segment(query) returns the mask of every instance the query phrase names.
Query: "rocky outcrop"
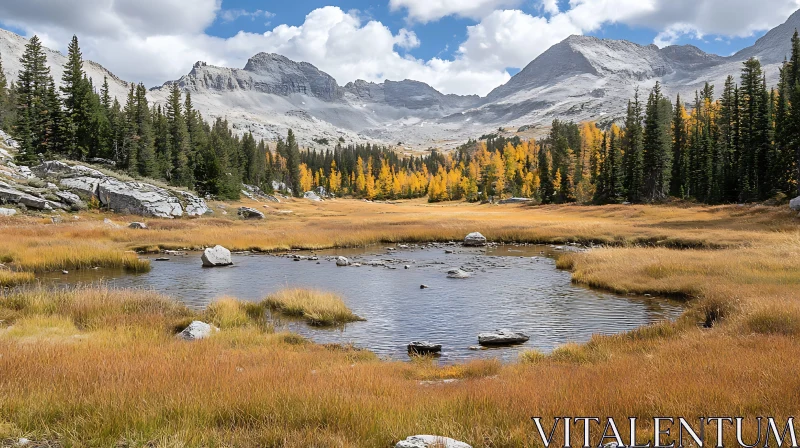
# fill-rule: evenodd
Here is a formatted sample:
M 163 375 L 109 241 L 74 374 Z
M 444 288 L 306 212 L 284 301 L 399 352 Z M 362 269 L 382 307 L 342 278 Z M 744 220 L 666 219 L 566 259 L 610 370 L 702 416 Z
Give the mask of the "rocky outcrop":
M 194 321 L 182 331 L 176 335 L 177 338 L 190 341 L 205 339 L 219 331 L 218 328 L 206 323 L 199 321 Z
M 487 240 L 480 232 L 474 232 L 469 234 L 465 237 L 464 244 L 466 246 L 475 247 L 486 246 Z
M 39 210 L 50 211 L 56 209 L 64 209 L 65 205 L 42 198 L 19 190 L 4 182 L 0 182 L 0 203 L 22 205 L 28 208 Z
M 504 329 L 493 332 L 480 333 L 478 336 L 478 341 L 481 346 L 496 346 L 520 344 L 528 341 L 531 338 L 526 334 L 505 329 Z
M 408 344 L 407 348 L 409 355 L 421 355 L 436 354 L 441 352 L 442 348 L 442 344 L 436 344 L 426 341 L 415 341 Z
M 789 205 L 791 209 L 791 210 L 800 212 L 800 196 L 798 196 L 790 201 Z
M 203 267 L 216 267 L 229 266 L 233 264 L 230 251 L 222 246 L 218 245 L 216 247 L 205 249 L 201 257 L 203 263 Z
M 240 207 L 238 210 L 238 215 L 244 219 L 253 220 L 261 220 L 265 219 L 265 215 L 261 212 L 255 209 L 247 207 Z
M 147 183 L 135 181 L 124 181 L 95 169 L 80 165 L 71 165 L 58 161 L 47 161 L 31 169 L 31 174 L 39 179 L 56 182 L 54 195 L 71 208 L 78 209 L 87 208 L 79 195 L 89 199 L 96 199 L 104 206 L 116 212 L 164 218 L 174 218 L 186 215 L 192 217 L 212 213 L 205 201 L 193 194 L 183 191 L 173 191 Z M 29 207 L 38 208 L 45 207 L 37 200 L 32 206 L 22 201 L 33 201 L 29 198 L 19 198 L 18 201 Z M 53 203 L 50 208 L 55 208 Z
M 395 446 L 395 448 L 472 448 L 471 446 L 463 442 L 458 441 L 454 439 L 445 437 L 430 435 L 417 435 L 415 436 L 411 436 L 402 441 L 398 442 Z

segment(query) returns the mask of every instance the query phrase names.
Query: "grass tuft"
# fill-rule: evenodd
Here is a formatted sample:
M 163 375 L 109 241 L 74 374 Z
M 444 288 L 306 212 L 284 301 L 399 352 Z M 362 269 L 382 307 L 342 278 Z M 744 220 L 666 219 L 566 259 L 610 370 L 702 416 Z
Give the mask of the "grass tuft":
M 345 304 L 341 297 L 334 293 L 305 289 L 286 289 L 268 296 L 264 303 L 267 307 L 285 316 L 301 318 L 311 325 L 318 326 L 335 326 L 365 320 L 354 314 Z
M 33 282 L 35 278 L 34 274 L 29 272 L 18 272 L 6 270 L 0 270 L 0 287 L 12 287 L 24 284 Z

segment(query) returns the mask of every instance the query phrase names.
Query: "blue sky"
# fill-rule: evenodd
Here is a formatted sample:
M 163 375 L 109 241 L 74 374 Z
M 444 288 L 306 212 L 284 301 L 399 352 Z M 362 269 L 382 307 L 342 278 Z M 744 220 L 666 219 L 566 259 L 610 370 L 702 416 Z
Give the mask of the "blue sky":
M 800 0 L 577 0 L 327 0 L 286 1 L 258 0 L 1 0 L 0 5 L 0 25 L 26 36 L 39 35 L 48 47 L 64 51 L 71 35 L 77 33 L 86 57 L 100 63 L 124 79 L 158 85 L 186 74 L 196 60 L 227 67 L 243 67 L 248 58 L 261 51 L 279 53 L 294 60 L 309 62 L 332 75 L 341 84 L 360 79 L 371 81 L 417 79 L 447 93 L 484 95 L 500 85 L 543 52 L 573 33 L 612 39 L 626 39 L 644 45 L 693 44 L 707 52 L 728 55 L 751 44 L 770 29 L 782 23 L 800 6 Z

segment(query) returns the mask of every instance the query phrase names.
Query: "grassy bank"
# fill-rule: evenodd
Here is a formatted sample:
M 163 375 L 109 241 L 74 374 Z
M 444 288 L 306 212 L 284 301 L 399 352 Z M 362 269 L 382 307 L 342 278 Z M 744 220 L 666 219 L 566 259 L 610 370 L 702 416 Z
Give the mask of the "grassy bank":
M 101 215 L 84 214 L 79 221 L 53 225 L 26 216 L 0 221 L 0 237 L 12 242 L 4 249 L 22 267 L 37 245 L 88 241 L 120 253 L 137 247 L 189 248 L 218 244 L 234 249 L 274 249 L 363 245 L 383 241 L 460 240 L 468 231 L 479 231 L 493 240 L 544 242 L 585 241 L 608 245 L 585 253 L 564 255 L 557 264 L 572 271 L 575 282 L 625 293 L 671 295 L 687 299 L 687 311 L 675 323 L 662 323 L 617 336 L 596 336 L 584 345 L 568 344 L 547 355 L 531 352 L 509 366 L 486 360 L 444 367 L 426 359 L 408 363 L 382 362 L 369 353 L 345 347 L 314 345 L 294 335 L 276 333 L 264 318 L 269 303 L 247 304 L 228 297 L 201 311 L 192 311 L 150 292 L 91 290 L 50 294 L 6 291 L 0 300 L 0 439 L 26 436 L 35 440 L 59 440 L 75 446 L 145 445 L 180 446 L 387 447 L 411 434 L 432 433 L 461 439 L 477 447 L 540 446 L 531 416 L 594 415 L 615 417 L 625 435 L 627 416 L 641 417 L 643 440 L 652 416 L 745 416 L 745 440 L 755 440 L 754 416 L 787 417 L 800 409 L 799 349 L 800 345 L 800 228 L 796 217 L 782 210 L 764 207 L 670 207 L 652 206 L 570 207 L 481 206 L 468 204 L 433 206 L 416 201 L 396 205 L 343 201 L 315 203 L 292 201 L 271 206 L 264 222 L 244 222 L 228 217 L 180 221 L 148 220 L 148 231 L 104 227 Z M 216 324 L 223 331 L 208 340 L 187 343 L 174 339 L 174 332 L 195 318 Z M 726 446 L 736 444 L 734 431 L 726 431 Z M 582 445 L 580 431 L 574 431 L 573 446 Z

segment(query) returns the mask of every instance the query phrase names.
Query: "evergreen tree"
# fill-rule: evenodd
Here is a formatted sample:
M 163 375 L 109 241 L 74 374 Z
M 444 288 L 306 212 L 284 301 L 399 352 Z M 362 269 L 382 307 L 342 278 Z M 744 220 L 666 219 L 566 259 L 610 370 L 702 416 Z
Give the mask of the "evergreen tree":
M 672 153 L 673 161 L 670 194 L 675 197 L 685 198 L 688 191 L 689 173 L 687 148 L 688 150 L 688 131 L 686 127 L 685 117 L 685 110 L 681 100 L 680 95 L 677 95 L 673 116 L 672 129 Z
M 739 200 L 746 202 L 759 199 L 764 194 L 760 191 L 763 184 L 762 178 L 767 168 L 763 166 L 766 157 L 765 152 L 769 144 L 768 137 L 767 96 L 760 62 L 754 57 L 744 63 L 741 76 L 740 103 L 741 114 L 740 119 L 739 168 Z
M 644 181 L 642 193 L 643 199 L 647 201 L 660 201 L 665 199 L 669 192 L 671 169 L 671 158 L 668 125 L 671 113 L 667 113 L 671 107 L 665 109 L 660 84 L 656 82 L 647 102 L 644 135 L 642 143 Z
M 48 127 L 52 124 L 51 115 L 48 110 L 48 101 L 50 81 L 50 71 L 38 36 L 33 36 L 27 44 L 20 62 L 22 66 L 16 86 L 15 93 L 15 100 L 16 118 L 12 130 L 12 135 L 20 145 L 17 161 L 25 166 L 39 163 L 39 154 L 47 153 L 48 137 L 54 131 Z
M 637 203 L 640 199 L 644 180 L 643 162 L 642 141 L 643 136 L 642 125 L 642 111 L 637 89 L 635 93 L 633 101 L 629 101 L 627 111 L 625 123 L 625 130 L 623 142 L 625 178 L 625 187 L 628 201 Z
M 293 195 L 297 197 L 302 196 L 304 192 L 301 192 L 300 177 L 300 158 L 299 147 L 296 141 L 293 131 L 289 128 L 285 148 L 286 153 L 287 173 L 286 183 L 292 191 Z

